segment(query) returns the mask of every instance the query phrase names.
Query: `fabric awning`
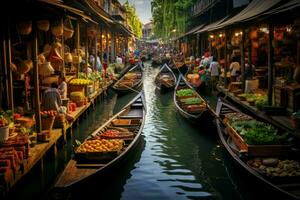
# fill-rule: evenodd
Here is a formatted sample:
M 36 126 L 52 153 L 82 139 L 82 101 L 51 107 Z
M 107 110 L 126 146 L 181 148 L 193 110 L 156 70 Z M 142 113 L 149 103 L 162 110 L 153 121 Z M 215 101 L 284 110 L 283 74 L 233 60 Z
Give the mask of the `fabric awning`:
M 75 14 L 81 17 L 85 20 L 88 20 L 89 21 L 97 24 L 98 23 L 94 21 L 87 15 L 82 11 L 73 7 L 63 4 L 61 1 L 53 0 L 37 0 L 40 2 L 44 3 L 58 7 L 59 7 L 68 11 L 71 13 Z
M 300 1 L 298 0 L 293 0 L 286 2 L 282 5 L 273 9 L 272 9 L 264 14 L 265 15 L 270 15 L 277 14 L 279 13 L 288 11 L 294 9 L 298 7 L 300 7 Z
M 218 26 L 219 24 L 223 22 L 227 19 L 228 19 L 228 16 L 226 16 L 226 17 L 216 21 L 212 23 L 205 26 L 199 30 L 195 32 L 195 34 L 197 33 L 201 33 L 209 30 L 214 27 Z
M 182 37 L 189 35 L 194 33 L 203 27 L 204 27 L 204 24 L 202 24 L 198 26 L 185 33 Z
M 273 7 L 281 1 L 283 0 L 253 0 L 252 2 L 248 4 L 248 6 L 236 15 L 220 24 L 210 28 L 209 31 L 215 30 L 218 29 L 231 25 L 241 22 L 255 19 L 256 18 L 264 13 Z

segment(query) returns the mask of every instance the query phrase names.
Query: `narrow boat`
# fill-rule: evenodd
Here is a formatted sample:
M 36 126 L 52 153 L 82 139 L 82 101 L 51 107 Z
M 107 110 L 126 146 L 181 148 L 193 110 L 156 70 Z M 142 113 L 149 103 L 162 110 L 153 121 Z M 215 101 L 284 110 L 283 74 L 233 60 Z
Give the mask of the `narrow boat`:
M 227 116 L 237 115 L 237 120 L 243 119 L 249 121 L 251 117 L 243 113 L 228 103 L 223 99 L 219 98 L 217 105 L 216 114 L 217 114 L 216 123 L 218 134 L 223 145 L 235 162 L 243 171 L 250 175 L 251 179 L 246 181 L 254 181 L 254 183 L 258 187 L 263 187 L 264 191 L 267 190 L 266 194 L 259 194 L 259 197 L 266 196 L 270 198 L 273 196 L 277 199 L 300 199 L 300 162 L 292 159 L 295 158 L 299 158 L 299 153 L 293 152 L 290 147 L 286 146 L 270 145 L 268 146 L 264 145 L 259 147 L 251 145 L 247 145 L 247 152 L 243 148 L 242 143 L 238 143 L 239 137 L 232 133 L 232 128 L 228 124 L 228 120 Z M 283 169 L 290 169 L 290 171 L 280 171 Z M 294 172 L 295 169 L 298 169 L 298 172 Z M 293 168 L 290 168 L 292 164 Z
M 207 103 L 195 90 L 186 80 L 182 74 L 180 74 L 178 78 L 178 80 L 175 87 L 174 97 L 173 97 L 175 105 L 180 114 L 185 118 L 192 122 L 199 122 L 201 118 L 201 116 L 209 111 L 213 112 L 210 107 Z
M 174 88 L 177 81 L 176 77 L 172 70 L 171 70 L 167 64 L 164 64 L 162 68 L 160 70 L 155 79 L 156 88 L 162 92 L 166 92 L 171 90 Z
M 179 73 L 186 74 L 187 70 L 188 72 L 188 66 L 184 63 L 186 62 L 176 61 L 177 60 L 172 60 L 172 64 L 170 65 L 172 70 L 175 72 L 173 73 Z
M 120 78 L 112 87 L 118 94 L 126 94 L 132 91 L 137 91 L 141 89 L 143 82 L 143 67 L 141 63 L 139 63 L 128 71 L 128 72 L 121 77 Z
M 137 96 L 120 111 L 89 136 L 75 151 L 75 156 L 68 163 L 66 167 L 54 186 L 54 189 L 58 190 L 62 189 L 71 188 L 85 184 L 91 179 L 96 178 L 109 172 L 121 165 L 124 160 L 130 155 L 130 152 L 134 151 L 139 142 L 144 125 L 146 110 L 143 90 Z

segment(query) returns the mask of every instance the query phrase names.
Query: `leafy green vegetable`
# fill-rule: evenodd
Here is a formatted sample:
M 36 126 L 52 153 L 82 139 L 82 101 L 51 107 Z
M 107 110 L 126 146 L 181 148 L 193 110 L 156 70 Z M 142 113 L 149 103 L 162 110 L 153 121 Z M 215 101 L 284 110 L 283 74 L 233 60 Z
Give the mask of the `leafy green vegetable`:
M 199 104 L 203 103 L 203 100 L 199 98 L 195 97 L 196 98 L 190 98 L 184 99 L 181 101 L 185 104 L 191 105 L 192 104 Z
M 177 91 L 176 90 L 176 95 L 179 97 L 186 96 L 190 96 L 194 95 L 194 91 L 191 89 L 181 89 Z

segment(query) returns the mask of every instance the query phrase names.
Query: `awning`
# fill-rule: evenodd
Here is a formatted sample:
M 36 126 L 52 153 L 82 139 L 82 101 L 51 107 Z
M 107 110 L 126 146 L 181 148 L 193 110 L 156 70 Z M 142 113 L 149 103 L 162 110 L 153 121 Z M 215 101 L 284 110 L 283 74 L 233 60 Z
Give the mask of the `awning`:
M 256 18 L 266 12 L 280 2 L 282 0 L 253 0 L 252 2 L 248 4 L 248 6 L 239 13 L 231 18 L 225 21 L 224 22 L 214 26 L 207 30 L 210 30 L 208 31 L 214 30 L 225 27 L 226 26 L 245 21 L 252 20 Z
M 189 35 L 194 33 L 203 27 L 204 27 L 204 24 L 202 24 L 198 26 L 185 33 L 182 37 Z
M 293 0 L 289 1 L 280 6 L 273 9 L 272 9 L 264 14 L 265 15 L 270 15 L 277 14 L 279 13 L 288 11 L 294 9 L 298 7 L 300 7 L 300 1 L 298 0 Z
M 83 2 L 101 18 L 105 21 L 109 23 L 114 23 L 113 19 L 111 19 L 110 15 L 107 13 L 101 8 L 92 0 L 83 0 L 85 1 L 81 1 Z
M 83 11 L 80 10 L 64 4 L 60 1 L 54 0 L 37 0 L 40 2 L 44 3 L 58 7 L 59 7 L 79 16 L 86 20 L 90 21 L 97 24 L 97 22 L 93 21 L 89 16 L 85 15 Z
M 212 23 L 207 25 L 208 26 L 205 26 L 199 30 L 194 33 L 197 34 L 195 33 L 200 33 L 210 30 L 212 28 L 217 26 L 223 22 L 227 19 L 228 19 L 228 16 L 226 16 L 226 17 L 216 21 Z

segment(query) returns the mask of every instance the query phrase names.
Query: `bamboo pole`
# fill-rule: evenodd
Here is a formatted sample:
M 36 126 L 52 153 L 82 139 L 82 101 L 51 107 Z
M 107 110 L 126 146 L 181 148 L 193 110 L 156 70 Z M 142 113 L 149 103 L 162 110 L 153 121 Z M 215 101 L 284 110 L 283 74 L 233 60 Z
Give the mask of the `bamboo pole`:
M 95 52 L 94 59 L 95 57 L 94 62 L 94 70 L 97 70 L 97 56 L 98 52 L 97 45 L 98 29 L 96 29 L 96 34 L 94 42 L 95 42 Z
M 88 29 L 88 25 L 86 22 L 85 27 L 85 64 L 86 76 L 88 73 L 88 69 L 87 71 L 88 67 L 88 59 L 89 61 L 88 54 L 88 34 L 87 36 Z
M 3 43 L 3 58 L 4 72 L 5 88 L 6 105 L 8 106 L 9 102 L 10 102 L 9 97 L 9 84 L 7 76 L 8 78 L 8 72 L 9 68 L 8 70 L 7 59 L 7 38 L 5 34 L 3 32 L 3 41 L 2 39 Z M 2 107 L 2 104 L 1 105 Z
M 113 62 L 114 57 L 115 59 L 115 35 L 112 31 L 111 34 L 111 58 L 110 59 L 112 64 Z
M 100 50 L 99 48 L 100 52 L 100 60 L 103 61 L 103 49 L 102 51 L 103 43 L 103 37 L 102 39 L 103 32 L 103 28 L 101 24 L 100 26 Z
M 76 22 L 76 34 L 75 39 L 77 52 L 77 56 L 79 56 L 78 50 L 80 47 L 80 25 L 78 19 Z M 76 64 L 77 66 L 76 74 L 76 78 L 78 78 L 80 69 L 80 63 Z
M 108 36 L 109 32 L 108 34 L 108 27 L 106 30 L 106 47 L 107 61 L 107 68 L 109 64 L 109 57 L 110 59 L 109 52 L 109 43 L 108 38 L 109 40 Z
M 274 63 L 273 59 L 274 51 L 272 44 L 273 39 L 274 35 L 274 28 L 273 24 L 269 24 L 269 29 L 268 46 L 268 105 L 272 105 L 272 101 L 273 87 L 273 79 Z
M 35 110 L 36 128 L 37 133 L 40 133 L 42 130 L 41 122 L 40 107 L 40 95 L 39 84 L 38 65 L 38 48 L 37 31 L 36 22 L 34 22 L 33 25 L 33 32 L 34 36 L 33 41 L 33 52 L 32 56 L 33 64 L 33 71 L 34 89 L 34 98 Z
M 64 49 L 65 44 L 65 40 L 64 35 L 60 36 L 63 38 L 61 38 L 62 44 L 62 59 L 63 57 L 62 70 L 61 72 L 63 76 L 64 78 L 66 73 L 65 70 L 65 58 L 64 60 L 65 56 L 65 47 Z
M 228 84 L 227 79 L 228 63 L 227 53 L 227 49 L 228 35 L 229 34 L 227 29 L 225 29 L 225 40 L 224 38 L 225 42 L 224 55 L 224 86 L 226 89 Z
M 243 92 L 245 88 L 245 45 L 244 47 L 245 39 L 245 30 L 243 27 L 242 32 L 242 40 L 240 45 L 241 53 L 241 75 L 242 87 Z
M 9 24 L 10 26 L 10 21 L 8 18 L 7 35 L 7 72 L 8 90 L 8 98 L 9 102 L 8 103 L 9 108 L 13 113 L 14 111 L 14 107 L 13 90 L 13 84 L 12 71 L 10 67 L 11 63 L 11 38 Z

